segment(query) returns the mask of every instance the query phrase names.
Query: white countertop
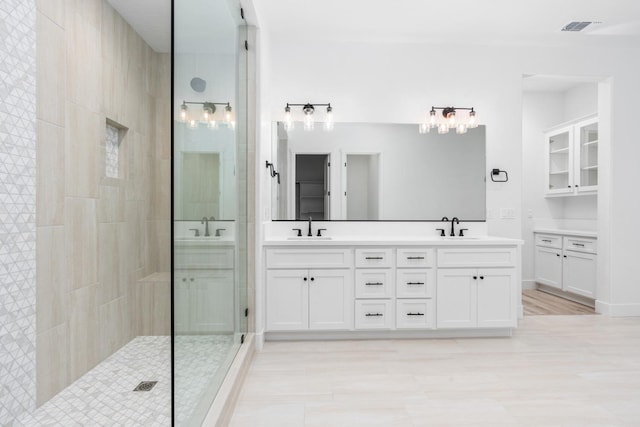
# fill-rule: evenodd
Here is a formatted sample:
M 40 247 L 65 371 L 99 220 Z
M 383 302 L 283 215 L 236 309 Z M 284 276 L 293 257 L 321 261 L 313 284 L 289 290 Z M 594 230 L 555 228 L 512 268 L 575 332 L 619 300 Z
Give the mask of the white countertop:
M 285 236 L 281 237 L 274 237 L 264 241 L 264 246 L 342 246 L 365 245 L 384 245 L 407 246 L 483 246 L 506 245 L 523 245 L 523 240 L 490 236 L 441 237 L 418 237 L 414 238 L 385 236 L 373 236 L 369 237 L 365 236 L 338 236 L 316 237 L 298 237 Z
M 561 229 L 539 228 L 533 229 L 534 233 L 540 233 L 560 235 L 565 235 L 585 237 L 590 237 L 597 238 L 598 236 L 596 231 L 572 230 Z

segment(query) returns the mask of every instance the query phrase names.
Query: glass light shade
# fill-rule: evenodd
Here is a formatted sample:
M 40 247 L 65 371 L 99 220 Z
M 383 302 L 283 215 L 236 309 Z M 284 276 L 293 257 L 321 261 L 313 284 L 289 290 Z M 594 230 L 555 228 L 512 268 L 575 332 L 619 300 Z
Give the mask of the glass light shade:
M 433 109 L 432 109 L 429 114 L 429 124 L 430 128 L 434 128 L 437 126 L 437 122 L 436 111 Z
M 209 120 L 208 123 L 208 127 L 214 129 L 215 129 L 219 126 L 217 126 L 217 121 L 215 120 Z
M 179 120 L 181 122 L 186 122 L 187 120 L 187 114 L 188 108 L 187 110 L 187 105 L 183 103 L 180 107 Z
M 203 107 L 202 121 L 206 123 L 209 122 L 212 117 L 211 111 L 209 108 L 205 107 L 204 109 Z
M 333 112 L 331 106 L 327 107 L 327 108 L 324 126 L 325 130 L 329 131 L 334 129 Z
M 190 119 L 188 123 L 188 127 L 191 129 L 196 129 L 198 126 L 198 121 L 194 119 Z
M 288 131 L 293 129 L 293 123 L 292 119 L 291 110 L 289 106 L 287 105 L 285 109 L 284 124 L 284 129 Z
M 232 107 L 231 109 L 230 105 L 227 105 L 225 108 L 225 122 L 230 125 L 233 120 Z
M 419 134 L 425 134 L 429 132 L 430 131 L 430 127 L 429 124 L 425 123 L 420 123 L 419 126 Z
M 458 123 L 456 127 L 456 133 L 459 134 L 463 134 L 467 132 L 467 125 L 463 123 Z
M 449 127 L 447 123 L 440 123 L 438 126 L 438 133 L 441 134 L 445 134 L 449 132 Z
M 310 114 L 305 114 L 304 121 L 304 130 L 308 130 L 306 131 L 313 130 L 314 128 L 314 120 L 312 115 Z
M 447 123 L 450 128 L 455 128 L 456 126 L 456 117 L 455 112 L 452 112 L 447 115 Z
M 477 118 L 476 113 L 475 111 L 471 110 L 469 114 L 469 116 L 467 126 L 470 128 L 475 128 L 478 126 L 478 122 Z

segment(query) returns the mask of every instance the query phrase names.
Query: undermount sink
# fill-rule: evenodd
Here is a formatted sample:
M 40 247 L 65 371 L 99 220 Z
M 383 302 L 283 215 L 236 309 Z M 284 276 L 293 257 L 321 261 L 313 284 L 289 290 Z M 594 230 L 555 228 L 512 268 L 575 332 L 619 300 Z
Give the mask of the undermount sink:
M 318 240 L 332 240 L 332 237 L 328 236 L 290 236 L 292 237 L 287 237 L 287 240 L 307 240 L 311 241 Z

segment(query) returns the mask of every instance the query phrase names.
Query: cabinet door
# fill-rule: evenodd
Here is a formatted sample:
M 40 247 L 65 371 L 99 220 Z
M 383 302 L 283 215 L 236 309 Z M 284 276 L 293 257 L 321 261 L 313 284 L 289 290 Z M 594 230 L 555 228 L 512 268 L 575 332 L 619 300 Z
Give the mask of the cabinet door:
M 477 310 L 476 304 L 477 296 L 477 288 L 476 281 L 473 277 L 478 275 L 475 269 L 439 269 L 437 273 L 436 312 L 436 316 L 437 320 L 436 324 L 437 328 L 467 328 L 476 326 Z
M 536 246 L 535 249 L 535 260 L 534 267 L 535 281 L 539 283 L 560 289 L 562 288 L 562 251 L 559 249 Z
M 545 154 L 546 164 L 546 174 L 545 179 L 546 183 L 545 194 L 568 194 L 572 193 L 574 189 L 573 185 L 573 127 L 569 126 L 546 134 L 546 150 Z
M 515 269 L 478 269 L 477 290 L 477 327 L 515 327 L 517 322 L 516 309 L 516 295 L 515 290 L 516 286 Z
M 190 299 L 191 309 L 190 330 L 199 333 L 214 333 L 223 332 L 232 333 L 234 329 L 234 281 L 233 270 L 225 269 L 208 269 L 204 270 L 191 270 L 189 279 Z
M 565 251 L 563 261 L 563 290 L 591 298 L 596 298 L 596 271 L 597 255 L 593 254 L 569 251 Z
M 309 329 L 322 330 L 340 330 L 353 329 L 353 282 L 351 270 L 310 270 L 308 282 L 309 290 Z
M 580 122 L 575 125 L 575 170 L 574 187 L 580 193 L 597 191 L 598 179 L 598 118 L 593 118 Z
M 189 317 L 190 310 L 189 303 L 189 283 L 188 270 L 176 270 L 174 274 L 174 301 L 173 306 L 174 330 L 176 334 L 190 332 Z
M 307 330 L 309 325 L 308 318 L 308 304 L 309 300 L 307 270 L 267 270 L 266 293 L 266 328 L 268 331 Z

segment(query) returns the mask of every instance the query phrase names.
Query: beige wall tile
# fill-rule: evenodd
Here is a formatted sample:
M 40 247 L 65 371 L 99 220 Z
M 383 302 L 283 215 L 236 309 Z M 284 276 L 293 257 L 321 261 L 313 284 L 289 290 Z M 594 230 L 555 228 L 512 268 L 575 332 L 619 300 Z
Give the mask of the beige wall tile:
M 64 28 L 65 24 L 65 0 L 36 0 L 36 4 L 37 10 L 46 16 L 59 26 Z
M 98 310 L 99 316 L 99 350 L 100 360 L 103 360 L 119 349 L 129 341 L 127 331 L 130 323 L 128 318 L 129 314 L 126 298 L 122 297 L 105 304 L 99 306 Z
M 97 214 L 98 218 L 98 223 L 113 222 L 123 222 L 125 217 L 125 198 L 124 183 L 121 185 L 101 185 L 99 188 L 99 197 L 97 202 L 98 210 Z
M 104 165 L 98 165 L 98 151 L 105 138 L 105 124 L 99 115 L 91 112 L 85 108 L 71 102 L 66 103 L 65 162 L 66 176 L 65 183 L 67 196 L 84 197 L 97 197 L 99 178 L 103 173 Z
M 37 17 L 36 43 L 38 47 L 36 51 L 36 89 L 37 93 L 36 114 L 37 118 L 61 126 L 65 126 L 65 111 L 64 104 L 66 88 L 66 52 L 65 31 L 42 13 L 38 12 Z
M 167 159 L 168 160 L 161 159 L 154 162 L 156 166 L 155 169 L 153 200 L 153 214 L 152 218 L 158 220 L 170 220 L 171 214 L 171 160 Z
M 166 280 L 150 279 L 143 279 L 138 281 L 136 285 L 136 306 L 138 314 L 138 330 L 140 335 L 170 335 L 171 310 L 170 287 L 170 276 L 167 275 Z
M 69 383 L 74 381 L 96 365 L 99 361 L 98 345 L 100 333 L 98 325 L 98 311 L 96 285 L 81 288 L 73 291 L 68 294 L 69 316 L 67 326 L 68 341 L 67 374 Z
M 120 266 L 120 252 L 119 237 L 116 223 L 103 223 L 98 225 L 98 294 L 98 303 L 102 305 L 123 296 L 124 284 L 122 283 L 124 266 Z
M 67 329 L 65 323 L 36 335 L 36 405 L 40 406 L 64 388 L 67 384 Z
M 36 221 L 38 226 L 53 225 L 63 225 L 64 215 L 65 175 L 65 133 L 64 128 L 43 121 L 38 119 L 37 124 L 36 158 L 37 168 L 36 207 Z
M 54 227 L 38 227 L 36 234 L 36 333 L 41 333 L 66 322 L 67 309 L 66 293 L 69 288 L 67 281 L 68 277 L 66 273 L 65 250 L 65 234 L 63 225 Z
M 65 240 L 68 278 L 71 289 L 78 289 L 97 282 L 97 241 L 98 233 L 96 221 L 96 199 L 71 198 L 67 197 L 66 201 L 65 224 L 69 224 L 65 228 Z

